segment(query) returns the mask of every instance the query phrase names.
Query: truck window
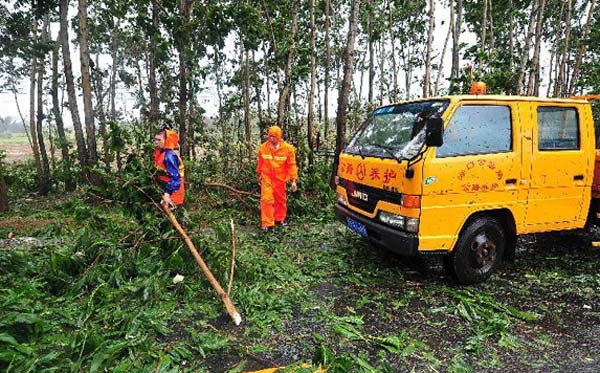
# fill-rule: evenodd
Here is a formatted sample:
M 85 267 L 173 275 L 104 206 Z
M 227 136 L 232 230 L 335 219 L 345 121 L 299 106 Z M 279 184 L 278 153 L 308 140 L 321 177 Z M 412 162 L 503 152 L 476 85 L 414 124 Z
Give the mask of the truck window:
M 538 107 L 537 111 L 538 121 L 538 149 L 541 151 L 566 150 L 574 150 L 579 149 L 579 124 L 577 112 L 576 108 L 558 107 Z
M 508 152 L 512 150 L 512 140 L 511 114 L 509 106 L 491 105 L 463 105 L 457 109 L 446 129 L 444 135 L 443 145 L 437 149 L 437 158 L 467 155 Z

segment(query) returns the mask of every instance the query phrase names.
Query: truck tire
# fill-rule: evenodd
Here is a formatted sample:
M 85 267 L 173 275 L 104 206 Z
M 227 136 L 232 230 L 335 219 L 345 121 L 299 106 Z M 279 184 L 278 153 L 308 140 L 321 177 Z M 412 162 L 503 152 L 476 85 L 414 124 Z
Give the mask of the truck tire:
M 461 233 L 455 248 L 450 258 L 449 263 L 453 272 L 457 279 L 462 284 L 474 284 L 484 281 L 489 278 L 496 269 L 502 260 L 506 245 L 506 235 L 502 225 L 499 221 L 493 218 L 479 217 L 472 221 Z

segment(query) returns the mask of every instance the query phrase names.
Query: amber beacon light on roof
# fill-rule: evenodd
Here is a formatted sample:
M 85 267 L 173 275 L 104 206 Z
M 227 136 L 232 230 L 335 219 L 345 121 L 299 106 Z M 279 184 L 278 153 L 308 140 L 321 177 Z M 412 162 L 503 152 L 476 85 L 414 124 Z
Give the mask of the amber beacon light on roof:
M 478 81 L 472 84 L 470 88 L 470 92 L 469 93 L 473 95 L 482 95 L 486 94 L 486 89 L 487 91 L 486 85 L 484 82 Z

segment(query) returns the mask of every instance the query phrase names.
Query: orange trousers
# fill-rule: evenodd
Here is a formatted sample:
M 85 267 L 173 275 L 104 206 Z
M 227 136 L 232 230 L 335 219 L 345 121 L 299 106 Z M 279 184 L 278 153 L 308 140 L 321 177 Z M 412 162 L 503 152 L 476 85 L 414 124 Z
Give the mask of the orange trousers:
M 286 182 L 275 179 L 265 175 L 262 175 L 261 188 L 261 227 L 272 227 L 275 225 L 275 221 L 280 222 L 285 220 L 287 212 L 287 208 L 286 204 L 287 200 L 286 193 Z

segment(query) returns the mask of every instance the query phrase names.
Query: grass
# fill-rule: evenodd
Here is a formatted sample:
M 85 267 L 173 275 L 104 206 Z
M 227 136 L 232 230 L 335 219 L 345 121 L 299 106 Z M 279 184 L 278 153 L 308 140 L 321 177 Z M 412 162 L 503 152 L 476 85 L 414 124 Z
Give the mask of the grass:
M 24 134 L 0 134 L 0 145 L 29 145 L 28 139 L 26 135 Z
M 245 210 L 218 191 L 208 191 L 202 196 L 192 196 L 188 213 L 179 215 L 222 286 L 228 284 L 230 253 L 229 219 L 233 217 L 238 227 L 236 269 L 231 297 L 245 319 L 241 327 L 234 326 L 183 244 L 159 216 L 148 211 L 136 218 L 130 208 L 109 204 L 87 202 L 80 195 L 58 198 L 20 200 L 9 214 L 0 215 L 0 238 L 12 232 L 18 236 L 33 236 L 44 242 L 44 248 L 21 245 L 0 247 L 0 368 L 4 371 L 229 371 L 236 372 L 279 365 L 313 362 L 327 367 L 331 372 L 434 371 L 464 372 L 510 368 L 518 370 L 592 370 L 600 365 L 600 350 L 594 331 L 598 321 L 600 266 L 596 249 L 578 246 L 577 236 L 561 235 L 523 245 L 518 258 L 486 283 L 473 287 L 460 287 L 443 274 L 428 272 L 394 255 L 376 250 L 334 221 L 329 205 L 317 214 L 310 214 L 311 201 L 299 198 L 292 202 L 292 225 L 268 236 L 257 231 L 258 217 L 253 210 Z M 172 278 L 180 273 L 185 281 L 174 285 Z

